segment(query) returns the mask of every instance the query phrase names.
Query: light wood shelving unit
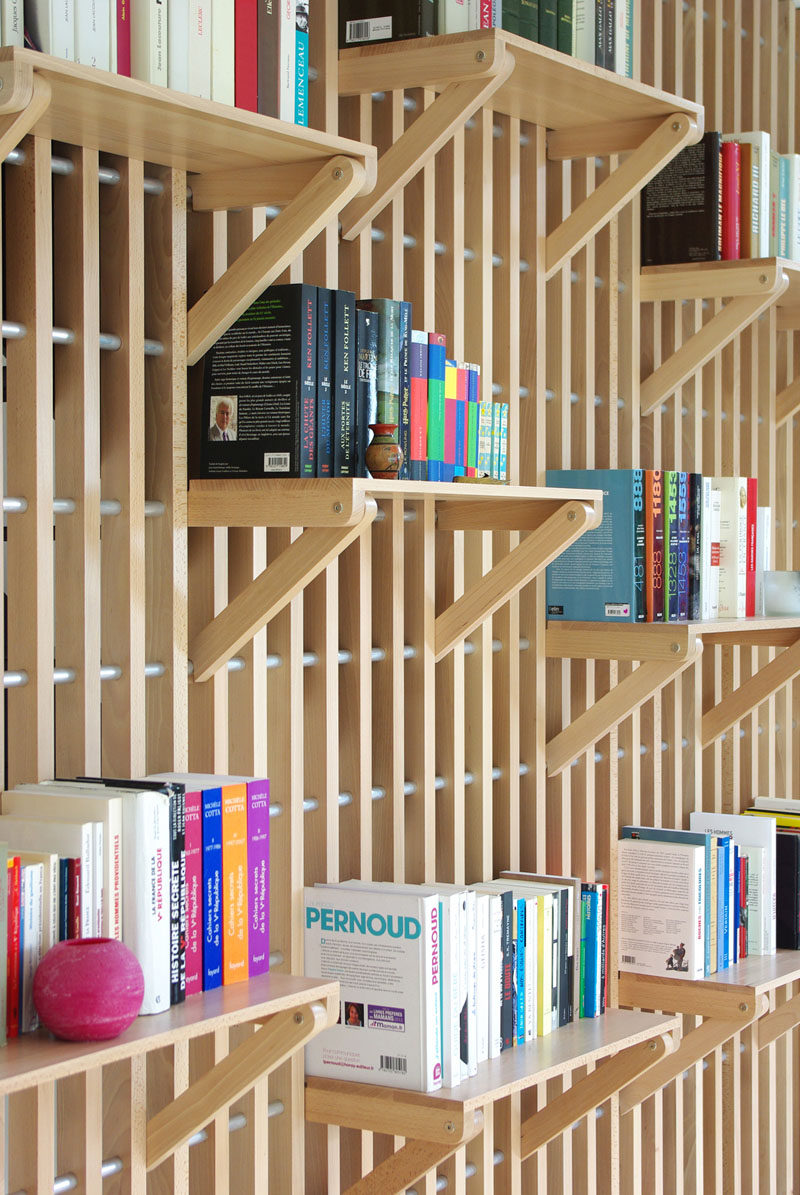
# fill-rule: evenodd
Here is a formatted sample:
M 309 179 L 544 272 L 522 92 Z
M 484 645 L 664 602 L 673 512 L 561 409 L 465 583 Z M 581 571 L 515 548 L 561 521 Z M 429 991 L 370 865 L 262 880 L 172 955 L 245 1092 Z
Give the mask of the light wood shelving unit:
M 26 333 L 6 343 L 5 493 L 25 501 L 7 520 L 5 633 L 9 679 L 2 751 L 9 784 L 83 772 L 134 775 L 171 770 L 270 775 L 272 974 L 266 990 L 237 987 L 136 1027 L 108 1048 L 14 1042 L 0 1061 L 7 1124 L 6 1190 L 46 1193 L 67 1173 L 87 1195 L 216 1195 L 414 1188 L 427 1195 L 445 1178 L 449 1191 L 723 1192 L 769 1195 L 800 1188 L 796 1013 L 800 976 L 791 959 L 724 984 L 633 991 L 612 973 L 606 1020 L 572 1025 L 459 1088 L 431 1098 L 304 1083 L 300 1040 L 332 1014 L 329 987 L 302 979 L 302 886 L 347 877 L 464 882 L 519 869 L 603 878 L 613 887 L 616 827 L 633 821 L 680 826 L 692 808 L 741 809 L 757 791 L 794 794 L 800 761 L 798 626 L 786 620 L 646 628 L 547 626 L 540 569 L 597 516 L 596 494 L 541 492 L 546 467 L 653 467 L 760 476 L 759 500 L 775 510 L 775 567 L 796 568 L 800 539 L 792 515 L 798 468 L 798 267 L 780 260 L 642 272 L 636 196 L 649 177 L 706 128 L 767 128 L 782 152 L 798 145 L 800 11 L 787 4 L 694 6 L 643 0 L 637 7 L 633 82 L 495 30 L 337 53 L 336 5 L 313 9 L 309 131 L 22 51 L 0 50 L 0 150 L 22 150 L 3 175 L 4 317 Z M 186 484 L 187 426 L 193 427 L 201 355 L 266 284 L 298 280 L 413 301 L 415 326 L 446 333 L 449 356 L 478 362 L 485 390 L 510 402 L 509 488 L 323 482 L 299 486 Z M 54 516 L 53 495 L 72 499 L 74 514 Z M 52 326 L 71 329 L 70 342 L 53 346 Z M 116 351 L 101 349 L 101 331 L 120 338 Z

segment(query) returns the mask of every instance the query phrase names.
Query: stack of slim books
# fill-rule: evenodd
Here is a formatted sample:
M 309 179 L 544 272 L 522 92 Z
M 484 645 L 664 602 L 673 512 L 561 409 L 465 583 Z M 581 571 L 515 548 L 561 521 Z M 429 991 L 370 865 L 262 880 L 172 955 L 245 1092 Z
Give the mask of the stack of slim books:
M 337 884 L 320 884 L 305 890 L 305 972 L 341 982 L 341 1003 L 339 1021 L 306 1048 L 306 1069 L 309 1074 L 426 1091 L 454 1087 L 474 1075 L 485 1061 L 554 1031 L 581 1016 L 595 1016 L 604 1011 L 607 988 L 608 889 L 573 878 L 509 873 L 495 880 L 468 886 L 448 884 L 418 885 L 353 880 Z
M 139 959 L 145 980 L 142 1014 L 158 1013 L 196 993 L 265 973 L 269 966 L 269 781 L 257 778 L 167 774 L 139 781 L 84 778 L 18 786 L 2 795 L 0 890 L 0 930 L 6 934 L 7 972 L 0 996 L 6 1006 L 0 1022 L 10 1037 L 37 1027 L 32 1000 L 32 979 L 39 961 L 54 943 L 68 938 L 109 937 L 123 941 Z

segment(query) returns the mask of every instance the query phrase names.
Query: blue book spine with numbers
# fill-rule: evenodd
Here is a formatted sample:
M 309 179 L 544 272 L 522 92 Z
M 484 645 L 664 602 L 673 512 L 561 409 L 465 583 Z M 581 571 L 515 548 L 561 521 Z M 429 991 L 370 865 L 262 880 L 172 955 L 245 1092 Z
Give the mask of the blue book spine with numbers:
M 203 896 L 203 990 L 209 990 L 222 986 L 222 794 L 221 787 L 203 790 L 202 803 Z

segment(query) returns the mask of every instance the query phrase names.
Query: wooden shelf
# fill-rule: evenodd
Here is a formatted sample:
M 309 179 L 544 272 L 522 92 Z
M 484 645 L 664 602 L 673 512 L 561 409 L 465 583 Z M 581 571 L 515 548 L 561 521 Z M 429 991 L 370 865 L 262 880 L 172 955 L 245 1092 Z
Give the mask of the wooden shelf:
M 379 160 L 377 184 L 370 196 L 352 201 L 342 214 L 342 236 L 353 240 L 480 106 L 548 128 L 548 155 L 556 160 L 629 152 L 629 157 L 545 239 L 546 277 L 550 277 L 626 204 L 683 146 L 699 139 L 703 131 L 703 109 L 698 105 L 596 67 L 497 28 L 407 41 L 380 43 L 339 52 L 339 94 L 347 97 L 397 88 L 425 87 L 440 93 Z
M 407 1144 L 349 1190 L 346 1195 L 401 1192 L 419 1176 L 439 1164 L 482 1129 L 482 1109 L 495 1101 L 590 1064 L 603 1063 L 520 1125 L 520 1158 L 527 1158 L 569 1126 L 671 1054 L 680 1023 L 678 1018 L 610 1009 L 600 1018 L 576 1021 L 547 1036 L 481 1064 L 475 1077 L 460 1085 L 428 1094 L 314 1077 L 306 1078 L 306 1119 L 312 1122 L 368 1130 L 407 1137 Z
M 779 310 L 779 327 L 800 327 L 800 264 L 783 258 L 766 258 L 737 261 L 691 263 L 642 268 L 640 280 L 640 300 L 644 302 L 707 299 L 728 299 L 726 304 L 647 378 L 642 381 L 640 389 L 640 407 L 642 415 L 650 414 L 728 343 L 771 305 L 776 304 Z
M 549 776 L 558 774 L 700 656 L 704 646 L 782 647 L 786 649 L 703 714 L 700 729 L 700 746 L 705 747 L 800 673 L 800 619 L 778 618 L 752 618 L 685 623 L 647 624 L 615 624 L 549 621 L 546 633 L 546 653 L 547 657 L 641 661 L 640 666 L 547 743 L 547 767 Z
M 191 481 L 188 492 L 188 522 L 190 526 L 302 526 L 307 529 L 296 539 L 220 613 L 198 633 L 190 647 L 195 682 L 207 680 L 368 527 L 377 513 L 377 500 L 434 500 L 439 530 L 512 530 L 530 533 L 449 607 L 437 613 L 434 626 L 434 658 L 438 661 L 538 574 L 585 531 L 598 524 L 602 516 L 602 492 L 474 484 L 399 482 L 354 478 L 350 479 L 239 481 Z

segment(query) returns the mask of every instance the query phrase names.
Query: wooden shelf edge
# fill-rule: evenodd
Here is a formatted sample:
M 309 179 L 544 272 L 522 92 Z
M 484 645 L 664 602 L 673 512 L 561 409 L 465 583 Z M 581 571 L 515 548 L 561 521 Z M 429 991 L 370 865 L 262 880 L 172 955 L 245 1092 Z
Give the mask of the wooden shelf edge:
M 599 659 L 640 661 L 684 658 L 693 648 L 695 641 L 700 640 L 704 646 L 789 647 L 800 638 L 800 618 L 757 618 L 718 620 L 711 622 L 627 623 L 586 622 L 547 620 L 545 655 L 551 658 Z

